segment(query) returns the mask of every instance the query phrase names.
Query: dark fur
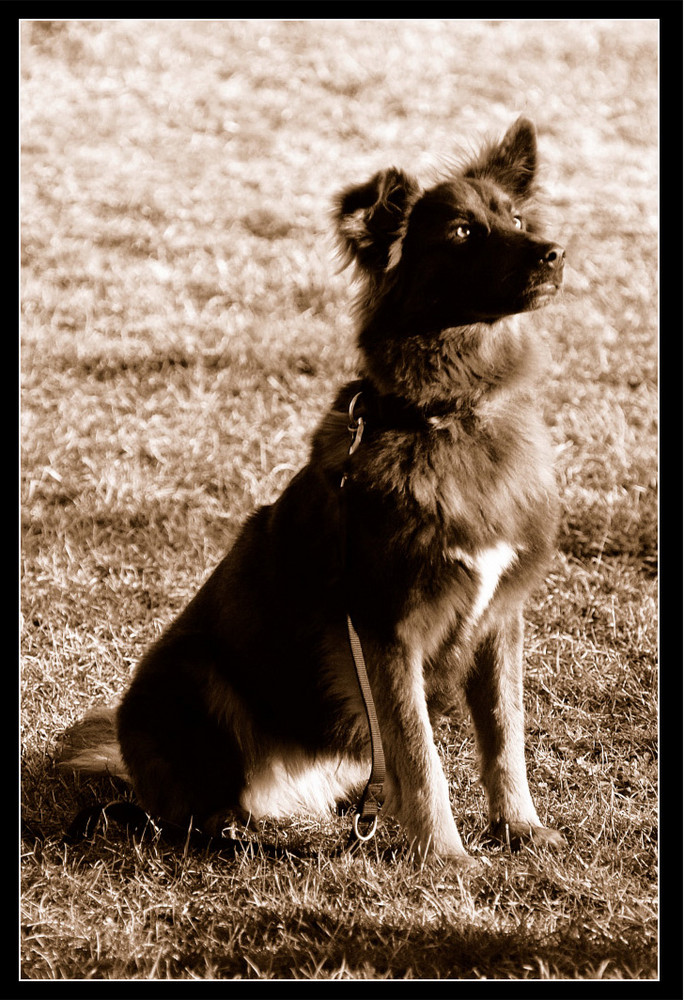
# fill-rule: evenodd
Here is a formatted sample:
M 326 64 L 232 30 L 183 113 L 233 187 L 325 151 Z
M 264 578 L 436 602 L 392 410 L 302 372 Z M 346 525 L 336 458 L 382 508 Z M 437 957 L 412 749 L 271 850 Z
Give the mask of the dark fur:
M 326 809 L 339 795 L 359 793 L 370 766 L 368 729 L 345 634 L 345 611 L 350 611 L 364 646 L 387 758 L 388 811 L 399 819 L 414 850 L 464 858 L 429 721 L 452 708 L 462 688 L 473 716 L 492 827 L 557 843 L 559 835 L 541 826 L 528 791 L 524 760 L 522 690 L 522 606 L 531 589 L 540 582 L 555 541 L 556 499 L 548 452 L 534 399 L 535 351 L 520 322 L 504 318 L 543 305 L 562 281 L 563 250 L 540 236 L 530 202 L 536 167 L 536 140 L 532 124 L 522 119 L 470 164 L 427 190 L 401 171 L 389 169 L 339 196 L 335 220 L 344 251 L 364 280 L 359 302 L 360 380 L 342 388 L 314 435 L 310 459 L 275 504 L 260 509 L 247 521 L 234 546 L 186 609 L 144 657 L 117 712 L 120 753 L 140 803 L 154 816 L 213 829 L 228 816 L 296 811 L 300 803 L 290 787 L 304 787 L 302 804 Z M 359 388 L 367 427 L 345 487 L 346 530 L 342 523 L 340 481 L 349 445 L 347 407 Z M 346 569 L 340 554 L 342 532 L 346 543 Z

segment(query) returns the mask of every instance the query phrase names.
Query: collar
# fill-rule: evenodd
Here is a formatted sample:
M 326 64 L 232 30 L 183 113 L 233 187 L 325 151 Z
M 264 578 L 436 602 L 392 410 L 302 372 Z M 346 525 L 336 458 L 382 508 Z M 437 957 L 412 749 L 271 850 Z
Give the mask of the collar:
M 350 410 L 350 419 L 357 420 L 360 416 L 368 425 L 368 430 L 379 429 L 392 429 L 408 431 L 422 431 L 439 428 L 451 420 L 454 414 L 454 407 L 421 407 L 396 394 L 382 394 L 368 379 L 360 379 L 348 384 L 345 394 L 345 403 L 349 407 L 354 399 L 353 414 Z

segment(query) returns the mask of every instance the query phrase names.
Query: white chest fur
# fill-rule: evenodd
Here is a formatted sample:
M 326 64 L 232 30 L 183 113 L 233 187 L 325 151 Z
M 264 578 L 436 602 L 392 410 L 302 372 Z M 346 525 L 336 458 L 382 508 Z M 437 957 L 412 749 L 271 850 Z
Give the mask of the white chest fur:
M 471 553 L 468 553 L 457 547 L 449 548 L 445 554 L 448 559 L 460 562 L 478 579 L 478 587 L 470 614 L 470 624 L 474 625 L 478 622 L 490 603 L 502 576 L 516 557 L 516 550 L 506 542 L 499 542 L 494 546 Z

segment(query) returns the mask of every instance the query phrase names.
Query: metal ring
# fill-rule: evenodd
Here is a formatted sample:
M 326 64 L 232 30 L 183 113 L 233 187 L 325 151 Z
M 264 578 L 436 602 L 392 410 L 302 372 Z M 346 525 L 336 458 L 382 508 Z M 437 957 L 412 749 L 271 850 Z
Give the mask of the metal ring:
M 354 395 L 349 405 L 348 415 L 351 423 L 354 419 L 354 409 L 359 398 L 364 394 L 360 391 Z
M 359 813 L 356 813 L 353 821 L 353 830 L 358 840 L 363 842 L 368 841 L 374 836 L 377 826 L 377 814 L 373 817 L 370 829 L 366 834 L 361 834 L 359 830 L 359 821 L 361 817 Z

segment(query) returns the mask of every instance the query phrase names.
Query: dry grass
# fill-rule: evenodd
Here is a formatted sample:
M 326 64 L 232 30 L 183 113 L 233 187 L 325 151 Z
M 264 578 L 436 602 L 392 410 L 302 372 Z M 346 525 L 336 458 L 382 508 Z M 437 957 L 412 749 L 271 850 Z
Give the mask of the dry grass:
M 651 979 L 657 976 L 656 472 L 656 21 L 248 21 L 122 21 L 25 23 L 22 34 L 22 761 L 23 765 L 22 974 L 26 979 Z M 56 734 L 91 705 L 116 699 L 141 652 L 180 608 L 219 559 L 247 512 L 275 497 L 306 456 L 308 435 L 338 383 L 354 372 L 349 279 L 337 273 L 327 222 L 334 191 L 391 162 L 424 175 L 485 132 L 499 132 L 521 111 L 538 121 L 551 233 L 567 247 L 569 263 L 564 302 L 528 319 L 549 346 L 549 372 L 541 403 L 554 433 L 565 512 L 559 555 L 528 616 L 528 718 L 531 783 L 542 813 L 563 827 L 570 843 L 564 855 L 492 849 L 482 841 L 483 795 L 474 784 L 472 739 L 465 719 L 438 731 L 465 840 L 483 862 L 481 875 L 468 879 L 434 861 L 420 868 L 386 855 L 398 841 L 389 823 L 363 857 L 339 854 L 347 824 L 266 826 L 263 838 L 299 852 L 276 862 L 259 855 L 231 860 L 145 838 L 129 841 L 114 824 L 81 846 L 65 846 L 61 837 L 79 807 L 120 793 L 106 783 L 85 784 L 57 773 L 50 761 Z

